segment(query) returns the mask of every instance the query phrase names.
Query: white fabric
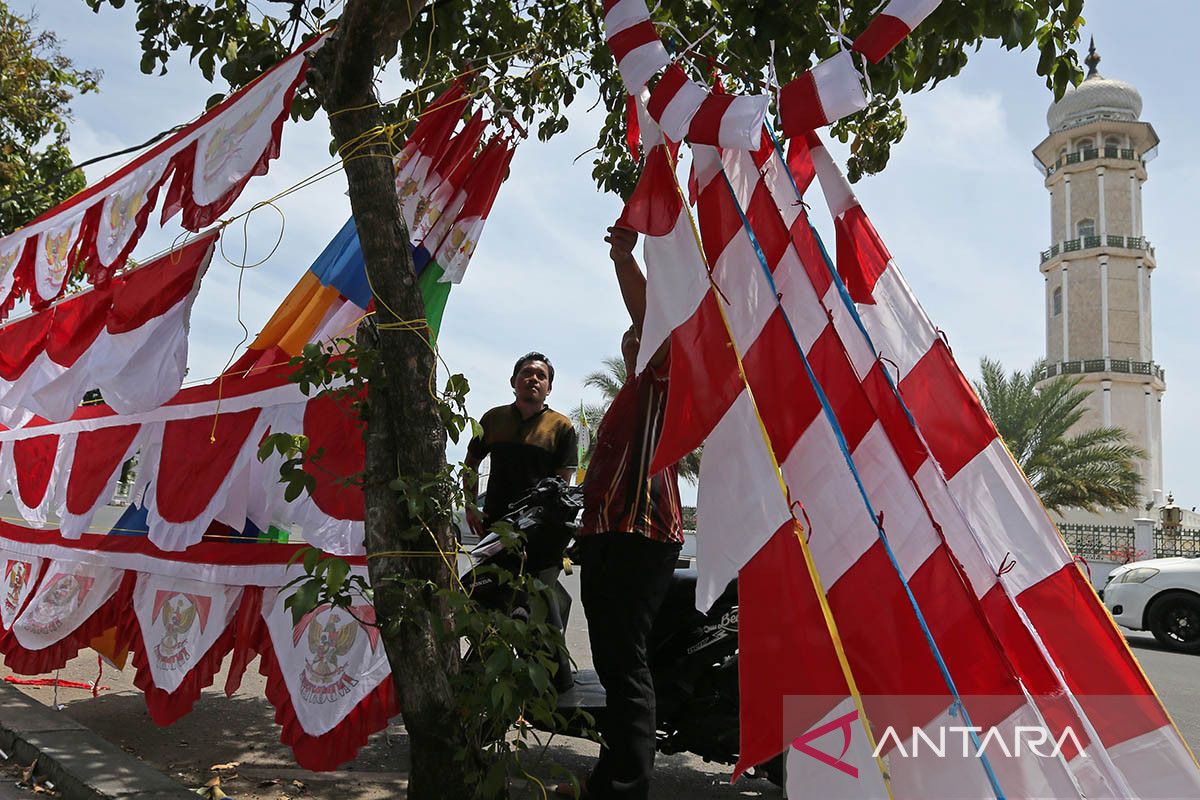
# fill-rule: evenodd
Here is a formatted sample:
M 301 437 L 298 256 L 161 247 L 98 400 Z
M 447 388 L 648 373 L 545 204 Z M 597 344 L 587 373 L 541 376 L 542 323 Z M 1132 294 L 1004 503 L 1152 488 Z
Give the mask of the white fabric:
M 739 355 L 745 356 L 778 305 L 777 298 L 748 234 L 743 226 L 739 229 L 718 258 L 713 270 L 713 280 L 726 310 L 729 324 Z
M 699 577 L 696 592 L 696 609 L 706 612 L 743 567 L 792 516 L 773 459 L 765 441 L 750 394 L 744 390 L 706 440 L 701 459 L 697 505 L 697 566 Z
M 443 270 L 442 282 L 461 283 L 487 218 L 475 216 L 464 219 L 456 219 L 438 248 L 436 260 Z
M 18 233 L 0 239 L 0 303 L 4 302 L 12 291 L 16 269 L 20 261 L 29 236 Z
M 885 15 L 897 18 L 903 22 L 911 31 L 941 4 L 941 0 L 890 0 L 880 13 L 881 16 Z
M 661 237 L 646 236 L 643 245 L 647 276 L 646 309 L 636 369 L 640 374 L 662 344 L 670 337 L 672 331 L 693 315 L 709 289 L 707 272 L 689 214 L 682 210 L 671 233 Z
M 12 631 L 19 644 L 27 650 L 41 650 L 53 645 L 70 634 L 114 594 L 123 576 L 123 572 L 102 566 L 66 561 L 55 561 L 46 566 L 46 573 L 33 598 L 16 619 Z
M 606 38 L 610 38 L 623 30 L 650 19 L 650 15 L 645 0 L 620 0 L 606 13 L 604 21 Z
M 722 147 L 750 150 L 756 149 L 759 145 L 770 97 L 770 95 L 740 95 L 736 97 L 722 115 L 721 120 L 718 143 Z
M 166 692 L 174 692 L 232 622 L 243 590 L 239 587 L 231 587 L 140 572 L 137 577 L 134 590 L 133 609 L 139 625 L 154 686 Z
M 296 590 L 264 592 L 263 614 L 296 717 L 307 735 L 319 736 L 334 728 L 369 694 L 383 681 L 390 679 L 390 668 L 377 630 L 360 624 L 349 611 L 325 606 L 293 625 L 291 611 L 283 606 L 286 597 Z M 351 610 L 360 618 L 370 610 L 370 606 L 358 606 Z
M 142 166 L 116 184 L 103 200 L 96 235 L 96 250 L 98 258 L 103 265 L 114 268 L 123 266 L 114 262 L 129 242 L 136 232 L 136 217 L 149 202 L 148 194 L 152 188 L 159 185 L 170 159 L 164 155 Z
M 287 89 L 295 80 L 306 60 L 301 56 L 285 61 L 250 87 L 243 96 L 198 132 L 196 140 L 196 153 L 192 185 L 193 198 L 197 205 L 208 205 L 220 199 L 246 177 L 259 161 L 272 139 L 274 121 L 283 113 Z
M 124 462 L 133 457 L 143 447 L 145 428 L 132 438 L 124 454 L 116 461 L 116 465 L 90 508 L 77 514 L 67 510 L 67 484 L 69 477 L 66 473 L 72 463 L 60 457 L 57 467 L 63 474 L 64 479 L 60 484 L 52 507 L 59 518 L 59 530 L 64 538 L 77 539 L 90 529 L 96 512 L 110 502 L 121 475 Z M 70 436 L 77 444 L 77 433 Z
M 703 102 L 709 97 L 709 92 L 705 87 L 688 78 L 674 95 L 663 110 L 659 123 L 665 135 L 673 141 L 682 141 L 687 134 L 690 123 Z
M 996 438 L 949 481 L 950 492 L 965 513 L 968 522 L 976 530 L 988 533 L 980 541 L 990 562 L 998 565 L 1007 561 L 1016 565 L 1001 578 L 1014 594 L 1018 594 L 1056 572 L 1072 560 L 1054 529 L 1037 497 L 1017 468 L 1000 440 Z
M 636 95 L 640 89 L 646 86 L 648 80 L 660 70 L 670 64 L 670 59 L 661 41 L 657 40 L 640 46 L 631 51 L 619 62 L 618 67 L 628 93 Z
M 1173 727 L 1165 726 L 1108 748 L 1110 755 L 1132 789 L 1142 798 L 1200 798 L 1200 774 L 1193 759 Z
M 862 79 L 854 65 L 850 50 L 844 50 L 836 55 L 814 66 L 811 71 L 814 84 L 827 122 L 831 123 L 867 107 L 868 101 L 862 85 Z
M 827 726 L 829 730 L 803 741 L 802 745 L 825 756 L 820 757 L 795 746 L 788 747 L 786 758 L 786 794 L 793 798 L 819 798 L 823 800 L 891 800 L 884 784 L 879 765 L 872 754 L 873 750 L 866 725 L 859 714 L 853 699 L 847 696 L 809 730 L 814 733 Z M 845 767 L 840 769 L 831 762 L 839 762 Z
M 823 145 L 810 150 L 812 161 L 832 217 L 836 219 L 852 207 L 859 204 L 848 182 L 834 162 L 827 149 Z
M 931 348 L 936 338 L 935 329 L 900 273 L 890 267 L 877 279 L 873 293 L 874 304 L 859 304 L 858 313 L 878 353 L 893 363 L 887 365 L 895 381 L 902 381 Z M 856 359 L 856 368 L 860 370 L 860 378 L 875 364 L 868 350 L 861 359 Z M 866 346 L 865 338 L 859 333 L 852 340 Z M 852 320 L 847 320 L 844 330 L 849 331 Z M 839 301 L 836 308 L 845 309 L 844 304 Z
M 16 616 L 33 590 L 40 574 L 44 559 L 27 556 L 5 549 L 0 549 L 0 628 L 6 631 L 10 629 Z
M 59 294 L 71 266 L 71 253 L 78 243 L 82 227 L 85 207 L 78 210 L 55 217 L 39 236 L 36 246 L 34 262 L 34 280 L 36 293 L 44 300 L 51 300 Z

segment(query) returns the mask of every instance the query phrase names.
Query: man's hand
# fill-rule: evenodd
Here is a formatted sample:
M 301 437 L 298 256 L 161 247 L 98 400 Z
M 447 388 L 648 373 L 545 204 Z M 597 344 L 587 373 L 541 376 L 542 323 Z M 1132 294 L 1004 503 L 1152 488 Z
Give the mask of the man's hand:
M 610 257 L 615 265 L 620 266 L 634 260 L 633 251 L 638 239 L 637 231 L 624 227 L 614 226 L 607 229 L 608 234 L 605 238 L 606 242 L 610 244 Z
M 481 517 L 478 511 L 473 504 L 468 504 L 466 511 L 466 520 L 469 528 L 477 537 L 481 538 L 485 535 L 485 531 Z

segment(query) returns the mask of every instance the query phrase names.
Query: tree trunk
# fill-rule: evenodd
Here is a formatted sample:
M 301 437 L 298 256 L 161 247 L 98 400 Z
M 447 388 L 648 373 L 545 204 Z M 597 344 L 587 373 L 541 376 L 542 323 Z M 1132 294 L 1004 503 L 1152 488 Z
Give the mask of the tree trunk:
M 414 477 L 438 473 L 445 465 L 446 435 L 430 387 L 436 364 L 426 328 L 404 329 L 396 323 L 425 318 L 425 310 L 413 264 L 408 233 L 398 207 L 390 149 L 381 131 L 384 121 L 374 92 L 373 71 L 382 56 L 390 55 L 426 0 L 350 0 L 331 39 L 313 56 L 309 79 L 329 117 L 334 140 L 342 150 L 352 209 L 375 302 L 377 325 L 360 333 L 359 342 L 378 349 L 380 367 L 370 378 L 366 406 L 365 459 L 366 549 L 369 554 L 403 551 L 414 555 L 370 557 L 369 570 L 385 646 L 411 746 L 410 799 L 472 798 L 474 791 L 455 756 L 470 747 L 448 678 L 459 669 L 458 643 L 437 633 L 449 629 L 449 608 L 428 588 L 412 592 L 396 580 L 416 579 L 426 587 L 449 588 L 453 550 L 446 519 L 430 524 L 434 532 L 415 539 L 400 536 L 414 525 L 388 483 L 398 476 Z

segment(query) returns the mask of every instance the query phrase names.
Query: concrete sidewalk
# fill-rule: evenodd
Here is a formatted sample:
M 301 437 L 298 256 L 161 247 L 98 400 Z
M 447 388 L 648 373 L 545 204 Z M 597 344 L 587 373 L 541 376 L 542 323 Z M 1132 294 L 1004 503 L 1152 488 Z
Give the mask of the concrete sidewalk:
M 103 798 L 177 800 L 196 796 L 181 785 L 64 714 L 29 697 L 8 683 L 0 682 L 0 748 L 19 764 L 26 765 L 37 759 L 36 777 L 53 783 L 54 787 L 70 800 L 99 800 Z

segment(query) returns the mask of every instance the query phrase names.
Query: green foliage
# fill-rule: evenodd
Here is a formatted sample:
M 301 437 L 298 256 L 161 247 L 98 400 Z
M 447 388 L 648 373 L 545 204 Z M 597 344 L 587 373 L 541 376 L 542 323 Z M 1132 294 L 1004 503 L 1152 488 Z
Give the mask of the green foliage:
M 1084 416 L 1090 391 L 1078 388 L 1079 378 L 1057 376 L 1038 385 L 1042 367 L 1041 361 L 1027 372 L 1018 370 L 1006 375 L 1000 362 L 985 358 L 981 362 L 982 381 L 975 383 L 975 388 L 1004 441 L 1048 509 L 1058 512 L 1066 508 L 1125 510 L 1137 504 L 1142 480 L 1135 468 L 1135 461 L 1146 457 L 1145 453 L 1128 442 L 1128 433 L 1115 427 L 1098 427 L 1075 433 L 1069 432 Z
M 7 4 L 0 2 L 0 235 L 7 234 L 84 188 L 86 181 L 81 171 L 72 171 L 67 125 L 70 119 L 70 102 L 75 96 L 96 90 L 100 72 L 77 69 L 61 51 L 54 32 L 34 30 L 36 18 L 27 19 L 12 13 Z
M 604 40 L 600 0 L 565 2 L 557 0 L 437 2 L 425 5 L 401 43 L 383 50 L 400 74 L 421 88 L 419 92 L 384 107 L 389 122 L 408 123 L 448 81 L 470 63 L 480 70 L 480 81 L 544 141 L 568 128 L 567 110 L 590 81 L 608 113 L 597 140 L 593 176 L 602 190 L 626 193 L 632 188 L 638 171 L 624 144 L 624 89 Z M 848 171 L 852 181 L 883 168 L 906 127 L 899 98 L 957 75 L 968 62 L 968 52 L 992 40 L 1007 49 L 1039 49 L 1038 73 L 1057 97 L 1084 76 L 1072 46 L 1079 38 L 1083 0 L 947 0 L 883 61 L 866 69 L 874 95 L 871 107 L 834 125 L 832 135 L 852 145 Z M 678 51 L 703 38 L 695 53 L 682 54 L 697 78 L 708 76 L 711 57 L 732 92 L 759 92 L 772 51 L 781 82 L 798 75 L 840 48 L 825 24 L 837 25 L 838 8 L 846 9 L 842 29 L 850 37 L 863 30 L 880 5 L 876 0 L 811 0 L 770 3 L 747 0 L 665 0 L 650 4 L 668 47 Z M 222 76 L 234 86 L 241 86 L 265 66 L 279 59 L 300 33 L 330 21 L 331 0 L 301 0 L 288 6 L 290 16 L 266 16 L 259 6 L 236 0 L 136 0 L 143 50 L 142 70 L 165 69 L 170 53 L 185 48 L 210 79 L 218 62 Z M 125 0 L 85 0 L 93 8 L 124 5 Z M 313 105 L 306 98 L 300 109 L 310 115 Z

